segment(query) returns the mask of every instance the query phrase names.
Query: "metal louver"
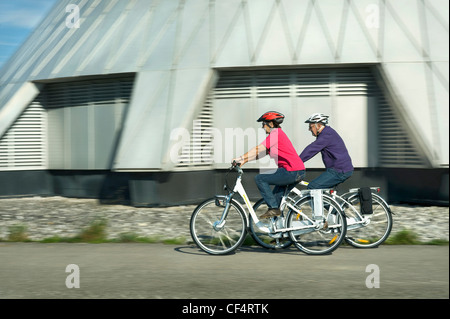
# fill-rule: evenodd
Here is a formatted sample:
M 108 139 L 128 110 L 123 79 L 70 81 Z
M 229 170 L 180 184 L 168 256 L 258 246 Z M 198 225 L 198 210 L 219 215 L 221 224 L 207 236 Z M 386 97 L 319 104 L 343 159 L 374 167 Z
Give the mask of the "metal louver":
M 48 97 L 46 107 L 48 108 L 61 107 L 107 105 L 119 104 L 123 103 L 127 104 L 131 95 L 134 77 L 130 77 L 103 79 L 95 79 L 83 81 L 66 82 L 50 84 L 47 87 L 46 93 Z
M 123 121 L 131 96 L 134 80 L 134 74 L 124 74 L 119 76 L 114 76 L 94 78 L 89 78 L 73 81 L 47 84 L 45 91 L 49 131 L 48 142 L 48 165 L 50 169 L 110 169 L 115 150 L 115 146 L 121 130 Z
M 0 170 L 21 170 L 42 169 L 46 168 L 45 143 L 45 128 L 46 124 L 45 113 L 40 96 L 36 100 L 31 103 L 0 140 Z
M 190 134 L 189 143 L 187 143 L 182 148 L 179 157 L 179 162 L 176 167 L 177 169 L 188 168 L 195 168 L 199 169 L 210 168 L 213 162 L 212 142 L 213 138 L 212 132 L 213 126 L 213 101 L 211 96 L 208 96 L 204 104 L 200 113 L 193 122 L 193 126 Z
M 214 98 L 219 99 L 242 98 L 266 98 L 289 97 L 300 97 L 357 95 L 366 95 L 373 80 L 367 69 L 357 70 L 350 69 L 334 70 L 311 70 L 298 69 L 294 70 L 278 70 L 238 71 L 222 72 L 221 77 L 214 91 Z
M 391 107 L 383 96 L 380 96 L 379 101 L 378 115 L 379 149 L 379 162 L 381 167 L 425 167 L 426 163 L 411 141 L 407 133 L 396 116 Z
M 377 166 L 384 167 L 427 167 L 427 162 L 422 151 L 408 134 L 408 128 L 398 113 L 392 111 L 394 106 L 389 104 L 381 90 L 377 85 L 371 68 L 367 68 L 309 69 L 246 70 L 234 71 L 220 71 L 220 78 L 214 91 L 214 100 L 237 99 L 246 99 L 253 100 L 252 105 L 258 105 L 257 100 L 267 98 L 289 98 L 293 100 L 303 98 L 330 97 L 337 102 L 341 97 L 354 96 L 360 96 L 369 98 L 376 103 L 378 118 L 377 123 L 373 123 L 377 128 L 378 136 L 370 136 L 377 141 L 378 155 L 370 154 L 370 156 L 377 156 Z M 291 103 L 296 106 L 299 103 Z
M 0 139 L 0 170 L 71 169 L 108 169 L 113 155 L 116 140 L 121 128 L 123 117 L 131 95 L 134 79 L 134 75 L 127 74 L 120 77 L 99 78 L 68 82 L 52 83 L 47 83 L 44 90 L 25 110 L 21 115 Z

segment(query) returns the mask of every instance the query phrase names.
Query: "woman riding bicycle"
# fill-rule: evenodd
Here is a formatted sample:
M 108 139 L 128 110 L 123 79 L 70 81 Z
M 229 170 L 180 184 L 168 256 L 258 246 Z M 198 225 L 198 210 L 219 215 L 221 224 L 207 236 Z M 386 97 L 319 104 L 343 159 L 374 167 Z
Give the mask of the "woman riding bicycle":
M 259 174 L 254 178 L 257 186 L 269 209 L 266 213 L 260 216 L 260 218 L 267 218 L 281 215 L 279 208 L 280 203 L 285 190 L 288 185 L 294 185 L 302 180 L 305 174 L 305 167 L 303 161 L 301 160 L 291 142 L 280 126 L 286 116 L 276 111 L 270 111 L 263 114 L 256 122 L 262 122 L 262 126 L 268 136 L 263 142 L 252 149 L 242 156 L 232 161 L 242 165 L 250 161 L 261 158 L 268 154 L 274 159 L 278 167 L 274 173 L 266 174 Z M 272 185 L 275 186 L 272 192 L 270 186 Z

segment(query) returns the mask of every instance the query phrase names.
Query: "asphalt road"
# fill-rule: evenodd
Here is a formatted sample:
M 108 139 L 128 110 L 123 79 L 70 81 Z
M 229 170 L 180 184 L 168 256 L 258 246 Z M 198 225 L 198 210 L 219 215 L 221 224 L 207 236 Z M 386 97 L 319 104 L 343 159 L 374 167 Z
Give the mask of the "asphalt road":
M 383 246 L 376 249 L 364 250 L 347 247 L 341 247 L 330 256 L 307 256 L 294 248 L 273 252 L 257 247 L 242 247 L 234 255 L 220 256 L 207 255 L 194 246 L 183 246 L 156 244 L 72 244 L 0 243 L 0 299 L 35 299 L 112 298 L 189 299 L 193 298 L 208 299 L 255 299 L 289 298 L 322 299 L 348 298 L 363 299 L 396 298 L 449 298 L 449 246 Z

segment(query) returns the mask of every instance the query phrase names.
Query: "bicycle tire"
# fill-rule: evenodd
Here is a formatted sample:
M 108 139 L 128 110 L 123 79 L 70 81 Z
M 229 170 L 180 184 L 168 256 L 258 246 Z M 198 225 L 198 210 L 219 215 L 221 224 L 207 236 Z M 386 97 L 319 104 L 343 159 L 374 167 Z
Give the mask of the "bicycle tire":
M 346 219 L 338 203 L 328 196 L 323 193 L 323 221 L 328 223 L 327 227 L 320 228 L 315 228 L 313 222 L 313 210 L 311 206 L 312 196 L 308 195 L 298 200 L 294 205 L 298 211 L 290 210 L 287 217 L 287 225 L 289 228 L 299 226 L 310 227 L 304 230 L 289 231 L 290 239 L 299 250 L 309 255 L 323 255 L 330 254 L 337 249 L 345 238 L 346 230 Z M 300 215 L 297 211 L 301 212 Z
M 281 234 L 282 233 L 270 235 L 266 233 L 261 231 L 256 224 L 250 215 L 249 227 L 251 236 L 256 243 L 262 247 L 273 250 L 286 248 L 292 245 L 292 243 L 287 233 Z M 260 199 L 254 204 L 253 208 L 257 216 L 261 215 L 267 211 L 268 207 L 264 200 L 265 199 Z M 270 227 L 271 220 L 267 219 L 263 219 L 265 220 L 260 220 L 265 226 Z
M 354 210 L 347 205 L 352 205 L 355 210 L 359 211 L 360 206 L 358 193 L 347 194 L 346 199 L 348 203 L 344 203 L 343 208 L 348 219 L 347 224 L 348 222 L 347 232 L 345 240 L 348 244 L 356 248 L 375 248 L 382 244 L 389 236 L 392 230 L 393 222 L 392 212 L 381 197 L 376 194 L 372 194 L 372 204 L 373 214 L 363 216 L 368 220 L 359 227 L 355 228 L 351 225 L 353 221 L 361 221 L 361 217 L 353 211 Z
M 208 253 L 214 255 L 220 255 L 229 254 L 235 251 L 242 244 L 245 239 L 247 231 L 247 219 L 239 204 L 235 200 L 231 199 L 228 215 L 224 226 L 219 229 L 214 229 L 214 223 L 220 220 L 225 206 L 218 205 L 215 198 L 210 198 L 199 204 L 193 212 L 190 222 L 190 232 L 193 240 L 199 248 Z

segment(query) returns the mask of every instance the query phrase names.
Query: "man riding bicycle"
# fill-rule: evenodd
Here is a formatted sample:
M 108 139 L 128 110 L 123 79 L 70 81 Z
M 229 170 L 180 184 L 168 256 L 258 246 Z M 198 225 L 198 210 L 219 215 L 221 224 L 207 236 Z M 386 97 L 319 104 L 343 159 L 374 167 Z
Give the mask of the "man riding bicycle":
M 322 155 L 322 160 L 327 170 L 316 178 L 311 181 L 308 185 L 308 189 L 332 188 L 348 179 L 353 173 L 353 166 L 352 161 L 345 145 L 344 141 L 335 130 L 328 126 L 328 116 L 321 113 L 314 113 L 304 122 L 308 124 L 312 135 L 316 137 L 316 140 L 307 146 L 300 155 L 300 157 L 304 163 L 320 152 Z
M 332 188 L 348 179 L 352 175 L 354 170 L 350 156 L 343 140 L 334 129 L 327 125 L 329 116 L 319 113 L 314 113 L 304 122 L 309 124 L 309 129 L 316 140 L 305 148 L 299 156 L 304 163 L 316 155 L 317 153 L 321 152 L 323 162 L 327 170 L 309 183 L 307 189 L 321 189 Z
M 279 126 L 284 121 L 285 115 L 275 111 L 271 111 L 263 114 L 256 122 L 262 122 L 263 128 L 268 136 L 263 142 L 242 156 L 232 161 L 242 165 L 250 161 L 261 158 L 268 154 L 274 159 L 278 167 L 274 173 L 268 174 L 259 174 L 255 177 L 255 181 L 258 188 L 268 207 L 268 211 L 259 218 L 267 218 L 281 215 L 279 208 L 280 203 L 285 190 L 288 185 L 295 184 L 302 180 L 305 173 L 305 167 L 288 137 Z M 275 185 L 273 191 L 269 187 Z

